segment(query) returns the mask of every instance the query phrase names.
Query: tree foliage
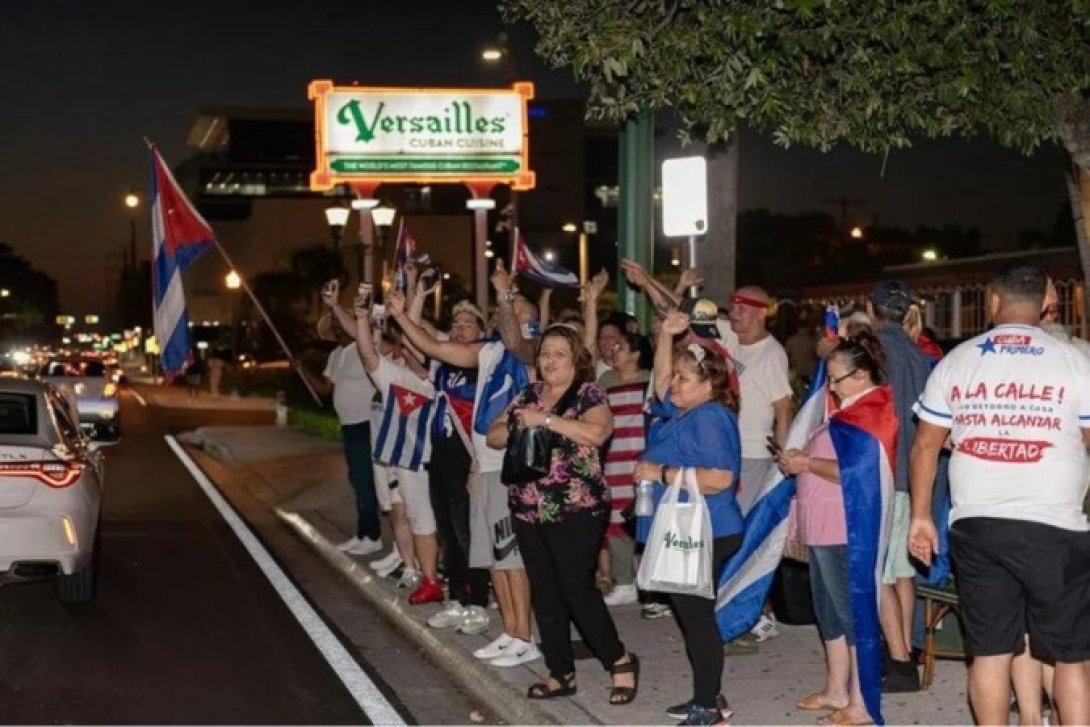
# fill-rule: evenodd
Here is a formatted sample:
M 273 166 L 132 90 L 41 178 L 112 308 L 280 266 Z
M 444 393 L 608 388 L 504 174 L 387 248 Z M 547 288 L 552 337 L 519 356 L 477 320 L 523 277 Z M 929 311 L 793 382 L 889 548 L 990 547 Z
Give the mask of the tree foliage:
M 539 35 L 538 53 L 555 66 L 568 66 L 589 91 L 589 114 L 596 119 L 621 121 L 640 109 L 674 110 L 682 121 L 684 134 L 697 134 L 709 141 L 725 140 L 743 123 L 772 136 L 780 145 L 801 144 L 825 150 L 840 141 L 873 153 L 909 145 L 912 138 L 988 133 L 1005 145 L 1029 152 L 1042 142 L 1060 137 L 1082 166 L 1090 167 L 1090 114 L 1084 97 L 1090 86 L 1090 0 L 500 0 L 506 20 L 529 22 Z

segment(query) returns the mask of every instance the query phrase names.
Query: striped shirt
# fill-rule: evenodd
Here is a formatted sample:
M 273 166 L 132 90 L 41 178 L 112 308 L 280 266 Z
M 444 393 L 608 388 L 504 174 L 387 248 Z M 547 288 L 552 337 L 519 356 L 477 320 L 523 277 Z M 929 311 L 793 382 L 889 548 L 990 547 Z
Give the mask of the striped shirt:
M 598 381 L 604 390 L 613 418 L 613 431 L 606 455 L 604 470 L 611 500 L 610 520 L 606 536 L 613 537 L 624 535 L 622 512 L 634 499 L 633 472 L 645 447 L 645 424 L 644 409 L 650 373 L 641 370 L 635 380 L 623 382 L 614 371 L 607 371 Z

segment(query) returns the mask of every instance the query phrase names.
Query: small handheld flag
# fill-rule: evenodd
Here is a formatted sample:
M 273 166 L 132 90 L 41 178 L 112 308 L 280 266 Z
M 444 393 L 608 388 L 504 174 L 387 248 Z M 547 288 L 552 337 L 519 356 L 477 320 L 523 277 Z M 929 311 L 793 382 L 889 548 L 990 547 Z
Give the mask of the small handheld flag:
M 512 271 L 517 274 L 532 281 L 549 288 L 558 287 L 578 288 L 580 284 L 579 279 L 573 272 L 553 262 L 547 261 L 537 256 L 529 249 L 521 232 L 516 229 L 515 243 L 512 255 Z
M 395 249 L 395 286 L 400 292 L 405 292 L 406 282 L 405 267 L 409 261 L 415 259 L 418 243 L 410 233 L 402 218 Z
M 151 147 L 152 170 L 151 189 L 152 196 L 153 286 L 153 315 L 155 335 L 159 345 L 164 378 L 169 379 L 182 372 L 190 357 L 189 326 L 181 273 L 214 244 L 214 234 L 208 224 L 187 198 L 157 150 Z
M 835 304 L 826 305 L 824 316 L 824 335 L 828 338 L 837 338 L 839 335 L 839 309 Z

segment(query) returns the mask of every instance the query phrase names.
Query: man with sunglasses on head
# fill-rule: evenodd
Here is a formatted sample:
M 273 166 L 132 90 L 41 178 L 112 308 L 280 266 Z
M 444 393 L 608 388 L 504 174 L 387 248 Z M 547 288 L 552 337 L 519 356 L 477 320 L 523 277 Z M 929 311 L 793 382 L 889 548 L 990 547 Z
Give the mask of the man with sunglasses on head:
M 770 436 L 781 446 L 785 440 L 791 415 L 792 390 L 789 379 L 787 354 L 784 348 L 769 332 L 766 325 L 770 302 L 767 292 L 758 286 L 746 286 L 736 290 L 728 300 L 730 328 L 737 336 L 739 344 L 736 365 L 740 384 L 741 404 L 739 418 L 742 454 L 742 463 L 737 498 L 743 514 L 748 512 L 777 463 L 769 447 Z M 770 611 L 765 613 L 750 632 L 759 643 L 778 635 L 775 620 Z

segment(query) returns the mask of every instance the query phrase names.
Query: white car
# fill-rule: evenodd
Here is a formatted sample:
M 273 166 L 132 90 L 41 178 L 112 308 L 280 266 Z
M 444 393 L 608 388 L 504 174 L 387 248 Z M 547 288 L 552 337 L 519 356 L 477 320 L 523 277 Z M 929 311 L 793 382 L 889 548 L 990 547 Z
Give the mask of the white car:
M 118 386 L 108 374 L 104 363 L 96 360 L 70 360 L 54 359 L 40 369 L 39 378 L 57 388 L 75 403 L 80 425 L 95 438 L 110 441 L 120 440 L 120 408 L 118 396 Z
M 72 416 L 70 405 L 59 391 L 41 382 L 0 378 L 0 583 L 55 578 L 59 600 L 68 603 L 91 602 L 95 594 L 97 545 L 104 470 L 99 444 L 88 439 Z

